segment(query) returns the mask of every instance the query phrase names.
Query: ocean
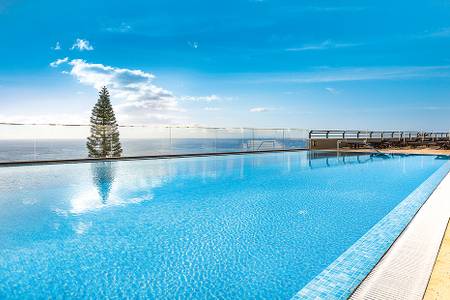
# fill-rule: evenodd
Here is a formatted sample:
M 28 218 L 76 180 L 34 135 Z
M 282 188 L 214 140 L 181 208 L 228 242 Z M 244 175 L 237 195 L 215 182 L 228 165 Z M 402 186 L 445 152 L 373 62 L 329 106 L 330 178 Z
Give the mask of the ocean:
M 258 139 L 224 138 L 220 139 L 204 138 L 182 138 L 178 139 L 122 139 L 123 156 L 161 155 L 168 154 L 204 153 L 213 152 L 226 152 L 279 149 L 284 149 L 303 148 L 307 147 L 307 140 L 303 139 Z M 17 161 L 73 159 L 87 158 L 86 139 L 23 139 L 21 140 L 0 140 L 0 162 Z

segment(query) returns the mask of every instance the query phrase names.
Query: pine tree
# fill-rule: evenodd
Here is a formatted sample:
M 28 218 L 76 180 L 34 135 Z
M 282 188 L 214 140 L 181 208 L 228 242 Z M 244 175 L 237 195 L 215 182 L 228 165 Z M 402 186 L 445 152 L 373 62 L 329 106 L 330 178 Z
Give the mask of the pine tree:
M 92 115 L 90 120 L 91 126 L 90 131 L 90 135 L 87 140 L 87 148 L 89 153 L 89 157 L 94 158 L 121 157 L 122 149 L 119 137 L 118 125 L 115 116 L 110 100 L 110 96 L 106 87 L 103 87 L 99 94 L 99 98 L 92 111 Z

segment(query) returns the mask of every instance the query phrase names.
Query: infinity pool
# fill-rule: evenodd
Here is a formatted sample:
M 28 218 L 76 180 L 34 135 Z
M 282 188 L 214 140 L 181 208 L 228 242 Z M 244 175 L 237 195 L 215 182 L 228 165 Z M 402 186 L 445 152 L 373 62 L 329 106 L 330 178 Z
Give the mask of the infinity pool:
M 251 298 L 288 299 L 294 296 L 331 264 L 431 176 L 448 163 L 445 158 L 433 156 L 382 156 L 369 154 L 338 156 L 334 153 L 300 152 L 171 159 L 4 167 L 0 167 L 0 299 L 48 298 L 103 298 L 204 299 L 208 298 L 243 299 Z

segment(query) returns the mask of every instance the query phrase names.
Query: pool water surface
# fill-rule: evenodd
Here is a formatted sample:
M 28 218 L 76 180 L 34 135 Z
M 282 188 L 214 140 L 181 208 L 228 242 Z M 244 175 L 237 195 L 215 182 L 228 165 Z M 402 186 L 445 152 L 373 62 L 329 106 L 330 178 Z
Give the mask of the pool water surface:
M 0 299 L 48 298 L 109 298 L 198 299 L 215 298 L 238 299 L 249 298 L 290 299 L 340 256 L 449 160 L 437 156 L 352 154 L 343 156 L 335 153 L 301 151 L 297 152 L 202 157 L 174 159 L 0 167 Z

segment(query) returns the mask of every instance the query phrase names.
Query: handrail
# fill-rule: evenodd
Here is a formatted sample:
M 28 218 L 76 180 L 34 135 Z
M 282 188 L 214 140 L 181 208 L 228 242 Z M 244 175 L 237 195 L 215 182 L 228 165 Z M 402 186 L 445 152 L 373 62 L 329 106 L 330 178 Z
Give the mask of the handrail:
M 405 139 L 421 138 L 422 140 L 427 138 L 430 139 L 449 139 L 449 132 L 434 132 L 412 131 L 378 131 L 356 130 L 309 130 L 309 139 L 345 139 L 349 138 L 364 139 L 396 139 L 400 140 Z
M 268 143 L 272 143 L 272 148 L 275 148 L 275 142 L 277 141 L 273 140 L 265 140 L 261 141 L 261 142 L 258 148 L 256 149 L 259 150 L 262 146 L 263 144 L 267 142 Z
M 335 130 L 337 129 L 328 130 L 320 129 L 309 130 L 308 135 L 309 139 L 318 138 L 339 138 L 343 139 L 348 138 L 378 138 L 385 139 L 399 138 L 397 139 L 412 138 L 449 138 L 449 132 L 416 131 L 411 131 L 391 130 L 387 131 L 373 130 Z M 140 124 L 119 124 L 118 127 L 125 128 L 151 128 L 174 129 L 194 129 L 217 130 L 247 130 L 270 131 L 281 131 L 285 132 L 294 131 L 301 131 L 308 132 L 308 130 L 303 128 L 264 128 L 242 127 L 213 127 L 194 125 L 162 125 Z M 54 123 L 31 123 L 9 122 L 0 122 L 0 125 L 13 126 L 32 126 L 75 127 L 88 127 L 92 125 L 88 124 Z
M 262 130 L 285 131 L 308 131 L 304 128 L 265 128 L 243 127 L 213 127 L 194 125 L 163 125 L 141 124 L 119 124 L 118 127 L 127 128 L 148 128 L 179 129 L 198 129 L 221 130 Z M 75 124 L 67 123 L 30 123 L 8 122 L 0 122 L 0 125 L 15 126 L 49 126 L 72 127 L 89 127 L 92 125 L 88 124 L 74 123 Z

